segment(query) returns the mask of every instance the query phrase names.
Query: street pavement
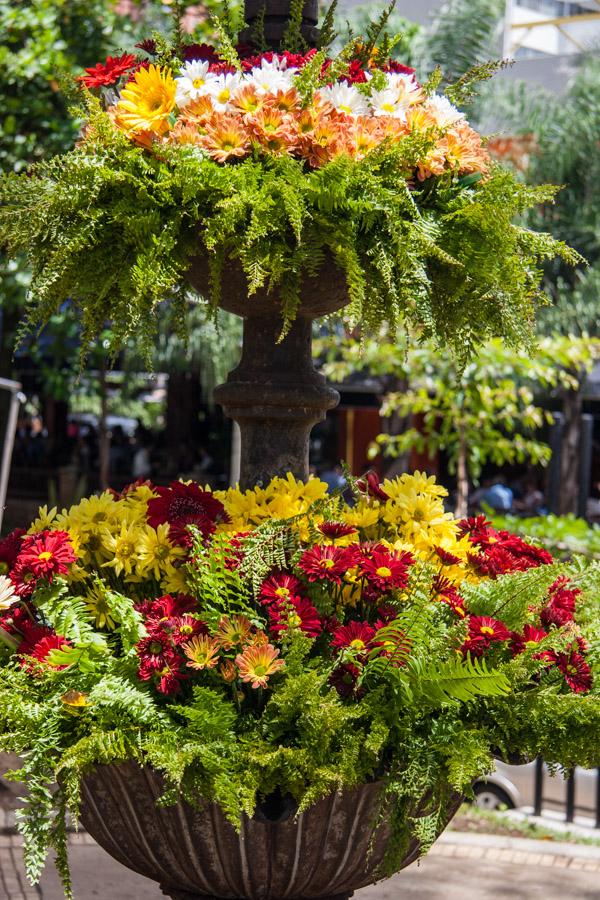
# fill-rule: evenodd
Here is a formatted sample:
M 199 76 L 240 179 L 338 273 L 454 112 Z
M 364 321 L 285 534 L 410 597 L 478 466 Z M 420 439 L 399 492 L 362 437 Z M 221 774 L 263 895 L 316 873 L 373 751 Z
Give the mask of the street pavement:
M 448 832 L 435 846 L 427 858 L 389 880 L 355 893 L 356 900 L 509 900 L 600 900 L 600 848 L 470 834 Z M 86 833 L 72 836 L 71 859 L 76 900 L 165 900 L 159 888 L 152 882 L 125 869 L 99 848 Z M 19 839 L 13 834 L 0 835 L 0 900 L 65 900 L 58 878 L 52 866 L 48 866 L 39 888 L 27 887 L 20 858 Z

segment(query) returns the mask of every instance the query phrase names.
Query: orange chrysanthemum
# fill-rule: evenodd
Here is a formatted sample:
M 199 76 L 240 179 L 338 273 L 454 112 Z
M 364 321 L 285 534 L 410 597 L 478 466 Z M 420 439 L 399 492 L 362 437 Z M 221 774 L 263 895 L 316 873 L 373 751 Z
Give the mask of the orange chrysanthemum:
M 485 173 L 489 170 L 490 158 L 488 153 L 483 146 L 481 136 L 464 121 L 460 121 L 447 132 L 446 139 L 446 158 L 449 164 L 463 174 L 478 172 Z
M 254 141 L 263 149 L 275 155 L 281 155 L 293 152 L 297 145 L 297 131 L 293 117 L 284 113 L 278 109 L 270 107 L 265 104 L 256 115 L 248 118 L 248 125 L 251 130 Z
M 256 88 L 252 85 L 244 85 L 235 92 L 231 99 L 231 104 L 241 113 L 245 116 L 252 116 L 259 112 L 265 101 L 265 97 L 258 94 Z
M 220 163 L 224 163 L 233 158 L 241 158 L 247 155 L 250 149 L 250 141 L 248 133 L 243 123 L 237 118 L 231 115 L 221 115 L 213 119 L 206 129 L 207 133 L 202 137 L 201 144 L 213 159 Z
M 243 653 L 238 655 L 235 660 L 243 682 L 250 683 L 253 688 L 266 687 L 270 676 L 283 668 L 285 664 L 283 660 L 277 658 L 280 650 L 274 648 L 270 643 L 265 645 L 251 646 L 246 648 Z
M 212 118 L 214 114 L 214 108 L 210 97 L 203 95 L 193 100 L 184 107 L 180 114 L 180 121 L 190 125 L 195 125 L 203 128 Z
M 301 107 L 301 98 L 296 88 L 292 87 L 285 91 L 280 90 L 275 94 L 267 95 L 266 100 L 266 105 L 273 108 L 281 111 L 285 113 L 295 113 L 299 111 Z
M 127 84 L 121 93 L 121 98 L 117 106 L 117 118 L 119 127 L 123 127 L 129 133 L 147 132 L 154 135 L 163 135 L 170 129 L 169 116 L 175 106 L 175 98 L 176 86 L 170 69 L 151 65 L 147 68 L 142 68 L 136 73 L 134 81 Z
M 248 618 L 242 615 L 235 615 L 231 617 L 227 616 L 222 618 L 215 634 L 214 638 L 218 646 L 227 650 L 238 647 L 242 647 L 249 642 L 252 634 L 253 628 L 252 624 Z
M 175 125 L 169 136 L 170 141 L 177 144 L 200 145 L 202 136 L 196 125 L 187 123 L 181 118 Z
M 200 635 L 195 637 L 187 643 L 183 645 L 182 649 L 188 659 L 187 666 L 196 670 L 204 670 L 213 668 L 217 665 L 218 659 L 219 647 L 216 641 L 211 639 L 205 635 Z

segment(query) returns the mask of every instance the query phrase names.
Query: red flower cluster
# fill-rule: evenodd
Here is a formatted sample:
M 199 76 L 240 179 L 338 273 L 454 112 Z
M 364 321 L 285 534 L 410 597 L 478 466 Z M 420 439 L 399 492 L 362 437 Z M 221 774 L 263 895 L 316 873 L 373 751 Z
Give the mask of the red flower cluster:
M 572 621 L 575 613 L 577 598 L 582 592 L 577 588 L 568 588 L 569 583 L 567 578 L 563 576 L 555 581 L 550 587 L 548 592 L 549 596 L 549 602 L 541 611 L 540 616 L 542 623 L 547 627 L 553 625 L 560 627 Z
M 434 595 L 439 601 L 448 605 L 456 615 L 464 619 L 467 614 L 467 609 L 463 599 L 454 585 L 447 579 L 439 575 L 435 577 L 432 586 L 432 591 Z
M 294 68 L 301 69 L 313 58 L 317 51 L 314 49 L 309 50 L 306 54 L 296 54 L 285 51 L 278 53 L 270 51 L 256 55 L 251 48 L 246 45 L 238 45 L 238 52 L 241 58 L 242 66 L 245 71 L 249 71 L 255 67 L 260 67 L 263 61 L 271 63 L 276 59 L 280 61 L 285 60 L 287 68 Z M 188 57 L 191 58 L 209 58 L 207 57 Z
M 37 534 L 25 536 L 22 540 L 20 550 L 14 562 L 10 575 L 18 595 L 23 598 L 31 596 L 39 579 L 43 578 L 51 583 L 55 575 L 67 575 L 70 564 L 76 560 L 76 555 L 70 540 L 69 534 L 63 531 L 44 531 Z
M 379 478 L 375 472 L 370 471 L 366 473 L 364 478 L 357 481 L 356 486 L 361 493 L 373 498 L 384 502 L 388 500 L 389 496 L 383 489 L 380 484 Z
M 204 623 L 190 614 L 197 604 L 194 598 L 183 595 L 165 595 L 153 601 L 145 601 L 137 606 L 138 611 L 142 613 L 148 635 L 137 644 L 136 651 L 139 659 L 138 676 L 142 681 L 152 681 L 159 692 L 169 696 L 180 692 L 182 681 L 187 677 L 184 671 L 186 660 L 180 648 L 194 637 L 208 633 Z
M 353 526 L 344 523 L 331 521 L 329 522 L 323 522 L 317 526 L 318 530 L 326 537 L 333 540 L 356 533 L 357 529 Z
M 108 56 L 104 63 L 98 63 L 93 67 L 85 69 L 86 75 L 79 76 L 78 80 L 89 89 L 113 85 L 125 74 L 131 70 L 139 60 L 134 54 L 125 53 L 118 57 L 114 57 Z
M 530 624 L 526 624 L 523 629 L 523 634 L 514 633 L 512 639 L 511 645 L 514 655 L 517 655 L 524 652 L 525 650 L 532 649 L 547 637 L 548 633 L 543 629 Z
M 270 628 L 273 633 L 278 635 L 292 627 L 298 627 L 302 632 L 311 637 L 317 637 L 322 632 L 322 625 L 320 617 L 316 608 L 305 595 L 304 587 L 299 579 L 293 575 L 283 572 L 275 572 L 263 582 L 259 591 L 259 600 L 267 607 L 270 620 Z
M 148 501 L 147 512 L 148 525 L 156 529 L 160 524 L 169 523 L 169 536 L 172 541 L 190 548 L 192 541 L 187 525 L 195 525 L 205 539 L 215 531 L 218 522 L 229 521 L 223 505 L 211 492 L 201 489 L 197 483 L 185 484 L 174 480 L 168 487 L 155 488 L 159 496 Z
M 469 535 L 470 540 L 481 552 L 469 555 L 470 561 L 481 575 L 493 578 L 510 572 L 523 571 L 553 562 L 553 556 L 544 549 L 527 543 L 523 539 L 504 530 L 496 531 L 483 515 L 462 520 L 459 524 L 460 535 Z

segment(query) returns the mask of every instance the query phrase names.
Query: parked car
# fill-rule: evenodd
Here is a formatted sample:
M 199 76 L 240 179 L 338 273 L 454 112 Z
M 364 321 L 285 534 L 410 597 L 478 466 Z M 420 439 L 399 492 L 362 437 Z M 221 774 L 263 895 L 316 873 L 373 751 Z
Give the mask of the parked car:
M 533 807 L 535 786 L 535 761 L 522 765 L 510 765 L 497 761 L 495 770 L 487 777 L 476 782 L 474 786 L 477 806 L 487 809 Z M 598 770 L 594 769 L 589 770 L 578 767 L 575 771 L 575 814 L 588 817 L 595 817 Z M 567 780 L 560 774 L 552 775 L 544 764 L 543 791 L 543 808 L 562 811 L 566 804 Z

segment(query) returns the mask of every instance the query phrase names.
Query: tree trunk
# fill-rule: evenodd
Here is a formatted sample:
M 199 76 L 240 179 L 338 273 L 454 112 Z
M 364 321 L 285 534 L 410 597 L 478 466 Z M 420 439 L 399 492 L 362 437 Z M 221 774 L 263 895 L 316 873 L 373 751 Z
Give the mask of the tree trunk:
M 577 390 L 568 390 L 563 395 L 563 430 L 560 465 L 560 490 L 558 500 L 558 510 L 560 515 L 576 514 L 578 505 L 580 470 L 581 425 L 582 420 L 583 398 L 581 391 Z
M 467 450 L 463 427 L 459 424 L 459 443 L 457 461 L 457 485 L 455 514 L 457 518 L 465 518 L 468 514 L 468 503 L 469 483 L 467 461 Z

